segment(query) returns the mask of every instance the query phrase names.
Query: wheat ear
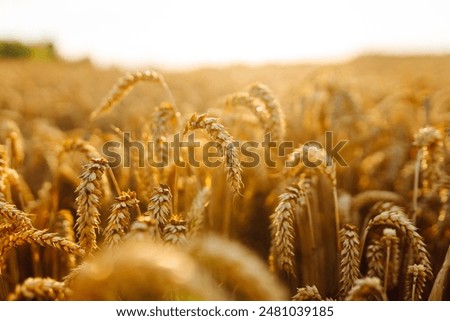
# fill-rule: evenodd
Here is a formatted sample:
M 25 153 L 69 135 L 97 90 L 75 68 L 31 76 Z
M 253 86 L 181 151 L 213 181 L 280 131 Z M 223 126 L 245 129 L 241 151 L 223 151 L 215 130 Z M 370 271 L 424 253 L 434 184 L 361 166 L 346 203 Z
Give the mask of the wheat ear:
M 341 251 L 339 239 L 340 223 L 340 219 L 337 188 L 336 164 L 330 160 L 323 148 L 319 148 L 316 146 L 302 145 L 293 151 L 288 158 L 288 163 L 290 167 L 288 171 L 291 176 L 297 176 L 301 173 L 314 172 L 318 171 L 324 175 L 331 184 L 332 188 L 334 207 L 335 223 L 337 246 L 338 253 Z
M 91 255 L 98 249 L 97 242 L 97 234 L 100 224 L 100 215 L 99 211 L 100 205 L 100 199 L 102 195 L 101 182 L 102 177 L 107 165 L 107 161 L 102 158 L 92 158 L 90 163 L 84 166 L 85 170 L 81 176 L 81 180 L 80 184 L 76 190 L 78 196 L 75 201 L 77 205 L 77 218 L 75 227 L 79 245 L 85 250 L 87 255 Z
M 379 240 L 371 240 L 370 244 L 367 247 L 365 255 L 366 255 L 366 260 L 368 268 L 367 272 L 367 276 L 372 277 L 377 277 L 381 280 L 384 279 L 385 257 L 382 244 Z
M 428 279 L 426 268 L 421 264 L 414 264 L 407 267 L 406 284 L 405 301 L 410 301 L 421 300 L 423 292 L 425 288 L 427 277 Z
M 257 83 L 250 86 L 248 90 L 250 96 L 260 99 L 265 105 L 269 116 L 269 120 L 270 126 L 268 126 L 271 130 L 272 136 L 272 140 L 280 142 L 284 140 L 286 129 L 285 119 L 283 111 L 280 104 L 278 100 L 267 86 L 263 84 Z
M 396 229 L 386 228 L 383 231 L 383 235 L 380 240 L 380 242 L 383 247 L 385 255 L 384 272 L 384 280 L 383 285 L 386 290 L 397 286 L 399 273 L 400 269 L 400 254 L 399 243 L 400 241 L 396 234 Z
M 27 214 L 17 209 L 14 205 L 8 204 L 4 202 L 0 202 L 0 216 L 9 221 L 10 224 L 2 225 L 4 231 L 8 230 L 13 233 L 3 238 L 0 248 L 0 258 L 4 255 L 7 250 L 11 248 L 27 242 L 31 244 L 36 243 L 42 246 L 47 246 L 62 250 L 68 253 L 83 256 L 84 252 L 78 245 L 66 239 L 59 236 L 55 233 L 49 233 L 45 230 L 36 229 L 32 224 Z
M 293 184 L 285 189 L 287 191 L 279 196 L 279 202 L 274 212 L 270 217 L 271 244 L 272 254 L 271 252 L 272 258 L 276 263 L 276 267 L 285 272 L 292 277 L 296 277 L 295 256 L 295 227 L 294 229 L 295 215 L 298 201 L 301 196 L 301 190 L 298 184 Z
M 208 133 L 212 140 L 220 145 L 222 149 L 221 151 L 225 161 L 227 176 L 227 180 L 230 186 L 231 190 L 235 196 L 240 195 L 240 190 L 243 185 L 241 174 L 242 170 L 238 154 L 238 148 L 235 141 L 222 124 L 218 120 L 217 118 L 210 117 L 206 114 L 196 115 L 198 114 L 193 114 L 187 123 L 184 130 L 184 135 L 190 131 L 198 129 L 203 129 Z
M 228 108 L 232 108 L 238 106 L 242 106 L 246 107 L 252 111 L 257 117 L 261 127 L 264 131 L 264 133 L 268 133 L 272 131 L 275 131 L 273 123 L 269 117 L 266 106 L 259 104 L 257 100 L 253 97 L 252 97 L 247 93 L 239 93 L 228 96 L 226 99 L 225 106 Z
M 356 280 L 354 285 L 350 291 L 349 290 L 348 296 L 344 299 L 347 301 L 386 301 L 387 299 L 385 292 L 382 286 L 379 278 L 375 277 L 367 277 L 360 279 Z
M 206 271 L 189 255 L 183 252 L 181 248 L 166 244 L 155 243 L 146 236 L 142 241 L 136 240 L 129 240 L 117 246 L 113 249 L 106 249 L 100 252 L 79 269 L 70 283 L 72 294 L 68 299 L 79 300 L 130 300 L 134 301 L 177 300 L 228 300 L 228 295 Z
M 104 243 L 108 246 L 112 247 L 118 244 L 127 232 L 129 228 L 130 222 L 130 214 L 129 209 L 137 207 L 139 202 L 136 198 L 136 193 L 132 191 L 126 192 L 122 191 L 121 195 L 115 198 L 115 202 L 111 207 L 111 213 L 109 216 L 107 225 L 104 231 Z
M 425 194 L 436 194 L 440 179 L 445 173 L 445 153 L 443 140 L 441 132 L 432 127 L 429 126 L 422 128 L 415 134 L 414 145 L 418 147 L 414 178 L 413 201 L 413 212 L 412 221 L 414 225 L 416 223 L 416 219 L 418 207 L 419 183 L 419 177 L 421 169 L 422 171 L 422 189 Z
M 192 201 L 191 206 L 186 216 L 187 224 L 187 232 L 190 237 L 194 236 L 200 233 L 204 227 L 204 218 L 206 207 L 208 206 L 209 200 L 211 196 L 211 188 L 208 186 L 206 186 L 200 190 Z
M 365 240 L 368 233 L 374 226 L 383 226 L 395 228 L 407 237 L 409 243 L 413 251 L 415 263 L 424 265 L 427 280 L 432 278 L 432 270 L 429 255 L 422 237 L 417 233 L 417 229 L 406 216 L 406 214 L 400 208 L 395 210 L 391 210 L 385 211 L 370 220 L 365 230 L 363 240 Z
M 168 223 L 164 226 L 163 235 L 163 240 L 164 242 L 176 245 L 182 245 L 186 244 L 186 221 L 178 215 L 172 215 Z
M 208 235 L 192 241 L 188 246 L 188 251 L 199 263 L 207 268 L 220 284 L 232 290 L 237 299 L 248 300 L 283 300 L 287 299 L 286 289 L 282 286 L 273 274 L 269 272 L 264 262 L 251 251 L 240 244 L 234 241 L 214 235 Z
M 172 103 L 174 103 L 174 100 L 169 88 L 164 80 L 163 76 L 159 72 L 153 71 L 145 71 L 143 72 L 130 73 L 123 77 L 119 79 L 118 83 L 114 87 L 103 101 L 99 107 L 90 114 L 90 121 L 95 120 L 99 116 L 108 112 L 118 103 L 122 100 L 137 83 L 141 81 L 157 82 L 163 87 Z
M 341 299 L 345 298 L 350 290 L 353 286 L 355 281 L 360 277 L 360 273 L 359 269 L 360 261 L 359 236 L 357 232 L 357 228 L 353 225 L 347 224 L 341 229 L 339 234 L 342 247 L 340 261 L 340 268 L 339 291 L 338 295 Z
M 315 285 L 311 286 L 305 286 L 307 287 L 298 288 L 296 294 L 292 297 L 292 301 L 321 301 L 323 300 L 316 286 Z
M 172 104 L 165 102 L 161 103 L 161 105 L 156 107 L 152 115 L 151 130 L 151 134 L 154 144 L 154 148 L 153 155 L 156 155 L 157 161 L 165 165 L 168 165 L 169 154 L 167 142 L 167 137 L 170 132 L 170 128 L 177 129 L 179 125 L 180 114 Z
M 173 212 L 172 205 L 172 194 L 169 186 L 163 184 L 159 184 L 161 185 L 155 188 L 148 204 L 147 211 L 143 214 L 151 220 L 156 220 L 160 236 L 163 236 L 164 232 L 164 228 L 167 224 Z
M 21 284 L 16 286 L 15 291 L 8 296 L 8 301 L 45 301 L 66 300 L 68 295 L 69 291 L 62 282 L 59 282 L 51 278 L 42 278 L 38 277 L 36 278 L 28 278 Z

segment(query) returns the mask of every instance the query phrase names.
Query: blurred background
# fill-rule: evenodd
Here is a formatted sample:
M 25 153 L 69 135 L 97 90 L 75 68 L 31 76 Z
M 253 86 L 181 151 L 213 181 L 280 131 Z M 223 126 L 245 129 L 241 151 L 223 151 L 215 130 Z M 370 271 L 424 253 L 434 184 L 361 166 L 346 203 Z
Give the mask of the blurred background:
M 444 0 L 380 1 L 363 1 L 351 0 L 335 1 L 325 0 L 313 1 L 267 0 L 261 1 L 249 0 L 209 1 L 205 0 L 125 1 L 90 0 L 68 1 L 46 0 L 0 0 L 0 41 L 15 41 L 42 46 L 48 49 L 48 44 L 63 58 L 74 60 L 88 58 L 93 62 L 102 66 L 114 65 L 128 67 L 150 66 L 167 69 L 189 68 L 214 65 L 316 62 L 342 61 L 364 54 L 442 54 L 450 51 L 450 35 L 449 2 Z

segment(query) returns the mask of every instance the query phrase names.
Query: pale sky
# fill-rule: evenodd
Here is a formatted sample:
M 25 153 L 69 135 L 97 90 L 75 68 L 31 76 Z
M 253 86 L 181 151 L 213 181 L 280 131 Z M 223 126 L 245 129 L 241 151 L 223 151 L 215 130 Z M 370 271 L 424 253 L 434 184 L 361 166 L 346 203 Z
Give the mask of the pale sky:
M 88 56 L 95 62 L 103 65 L 122 64 L 129 66 L 150 65 L 168 68 L 192 67 L 202 65 L 241 63 L 292 62 L 335 60 L 356 56 L 361 53 L 450 53 L 450 0 L 413 0 L 407 1 L 385 0 L 372 1 L 354 0 L 229 0 L 225 1 L 201 0 L 129 0 L 125 1 L 103 0 L 0 0 L 0 39 L 13 39 L 25 41 L 53 41 L 59 53 L 72 60 Z

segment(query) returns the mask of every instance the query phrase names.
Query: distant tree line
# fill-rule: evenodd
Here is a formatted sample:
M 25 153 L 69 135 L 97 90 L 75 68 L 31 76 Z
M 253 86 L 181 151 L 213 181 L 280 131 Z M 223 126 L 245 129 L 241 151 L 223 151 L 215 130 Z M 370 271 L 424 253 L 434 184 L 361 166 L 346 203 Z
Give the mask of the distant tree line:
M 20 42 L 14 41 L 0 41 L 0 58 L 32 58 L 49 59 L 54 60 L 57 56 L 53 43 L 46 43 L 31 45 L 27 45 Z

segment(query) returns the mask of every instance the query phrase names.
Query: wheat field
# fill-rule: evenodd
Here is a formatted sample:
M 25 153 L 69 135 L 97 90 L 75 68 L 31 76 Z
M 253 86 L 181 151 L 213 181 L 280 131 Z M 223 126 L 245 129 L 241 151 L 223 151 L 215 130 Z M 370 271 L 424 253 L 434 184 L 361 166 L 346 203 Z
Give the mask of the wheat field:
M 449 300 L 450 238 L 450 56 L 408 57 L 366 56 L 341 64 L 214 68 L 179 72 L 151 70 L 131 71 L 97 68 L 88 61 L 72 62 L 17 59 L 0 59 L 0 300 Z

